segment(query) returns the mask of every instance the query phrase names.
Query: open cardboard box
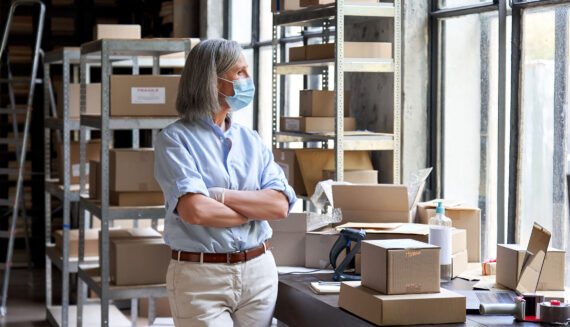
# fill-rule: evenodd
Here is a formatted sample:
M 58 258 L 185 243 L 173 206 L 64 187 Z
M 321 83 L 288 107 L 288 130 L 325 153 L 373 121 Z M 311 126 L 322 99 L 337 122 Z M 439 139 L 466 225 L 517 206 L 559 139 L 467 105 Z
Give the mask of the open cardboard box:
M 404 185 L 384 184 L 379 184 L 375 185 L 333 185 L 332 190 L 333 200 L 335 208 L 340 208 L 343 215 L 342 222 L 384 223 L 392 223 L 396 222 L 407 223 L 411 223 L 413 218 L 411 213 L 418 202 L 423 190 L 423 183 L 419 188 L 411 202 L 408 197 L 408 187 Z
M 345 228 L 360 229 L 366 231 L 366 240 L 398 239 L 411 239 L 422 242 L 428 243 L 429 233 L 429 226 L 424 224 L 402 223 L 346 223 L 336 227 L 337 231 L 339 231 Z

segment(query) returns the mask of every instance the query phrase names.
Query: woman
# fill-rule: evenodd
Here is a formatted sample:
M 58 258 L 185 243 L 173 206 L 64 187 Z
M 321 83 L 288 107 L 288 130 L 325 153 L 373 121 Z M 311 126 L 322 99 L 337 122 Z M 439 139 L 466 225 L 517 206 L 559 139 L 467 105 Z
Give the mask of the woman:
M 181 77 L 176 106 L 181 119 L 161 131 L 155 143 L 155 176 L 164 193 L 166 212 L 164 240 L 172 249 L 172 258 L 167 275 L 167 285 L 171 309 L 176 326 L 268 326 L 271 322 L 277 294 L 277 273 L 274 259 L 267 246 L 267 241 L 273 234 L 266 220 L 281 219 L 286 217 L 296 198 L 281 169 L 274 163 L 272 154 L 255 131 L 232 122 L 229 113 L 244 108 L 252 101 L 255 89 L 247 71 L 247 65 L 238 43 L 221 39 L 203 41 L 194 47 L 189 55 Z

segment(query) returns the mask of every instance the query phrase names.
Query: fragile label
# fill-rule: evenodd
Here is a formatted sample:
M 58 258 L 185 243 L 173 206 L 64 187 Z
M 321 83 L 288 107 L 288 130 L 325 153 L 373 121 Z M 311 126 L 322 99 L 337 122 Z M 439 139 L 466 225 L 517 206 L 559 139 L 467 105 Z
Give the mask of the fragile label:
M 72 167 L 72 176 L 75 177 L 79 177 L 80 175 L 80 164 L 73 164 Z M 89 165 L 87 165 L 85 166 L 86 172 L 86 176 L 89 175 Z
M 297 131 L 301 130 L 300 129 L 300 121 L 296 119 L 285 119 L 285 126 L 286 130 Z
M 165 87 L 131 87 L 131 104 L 165 104 Z

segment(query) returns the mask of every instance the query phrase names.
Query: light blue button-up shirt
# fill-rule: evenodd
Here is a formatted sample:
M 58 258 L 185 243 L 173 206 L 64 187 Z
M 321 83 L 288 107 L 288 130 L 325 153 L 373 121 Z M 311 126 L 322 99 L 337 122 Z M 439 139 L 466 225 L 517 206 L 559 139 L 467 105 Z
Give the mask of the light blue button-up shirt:
M 167 244 L 174 250 L 211 253 L 227 253 L 256 247 L 272 236 L 272 231 L 266 220 L 251 220 L 241 226 L 222 228 L 207 227 L 184 222 L 176 212 L 177 200 L 186 193 L 199 193 L 209 197 L 208 187 L 221 187 L 234 190 L 253 190 L 272 189 L 283 192 L 288 197 L 290 210 L 296 200 L 295 193 L 288 183 L 281 168 L 274 162 L 272 153 L 265 145 L 257 133 L 248 128 L 226 120 L 230 127 L 224 132 L 210 119 L 203 119 L 190 123 L 180 120 L 168 126 L 159 133 L 155 143 L 155 177 L 164 192 L 166 212 L 164 237 Z

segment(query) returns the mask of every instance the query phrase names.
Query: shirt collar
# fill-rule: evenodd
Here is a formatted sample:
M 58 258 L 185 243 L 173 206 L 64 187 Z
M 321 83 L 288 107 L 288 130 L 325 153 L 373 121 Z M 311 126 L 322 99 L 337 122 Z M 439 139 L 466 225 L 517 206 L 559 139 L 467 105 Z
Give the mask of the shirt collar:
M 229 133 L 234 126 L 231 119 L 230 114 L 226 115 L 225 121 L 227 126 L 227 128 L 225 132 L 223 132 L 219 126 L 214 123 L 212 118 L 210 117 L 204 117 L 203 116 L 202 121 L 212 128 L 216 134 L 220 134 L 224 135 Z

